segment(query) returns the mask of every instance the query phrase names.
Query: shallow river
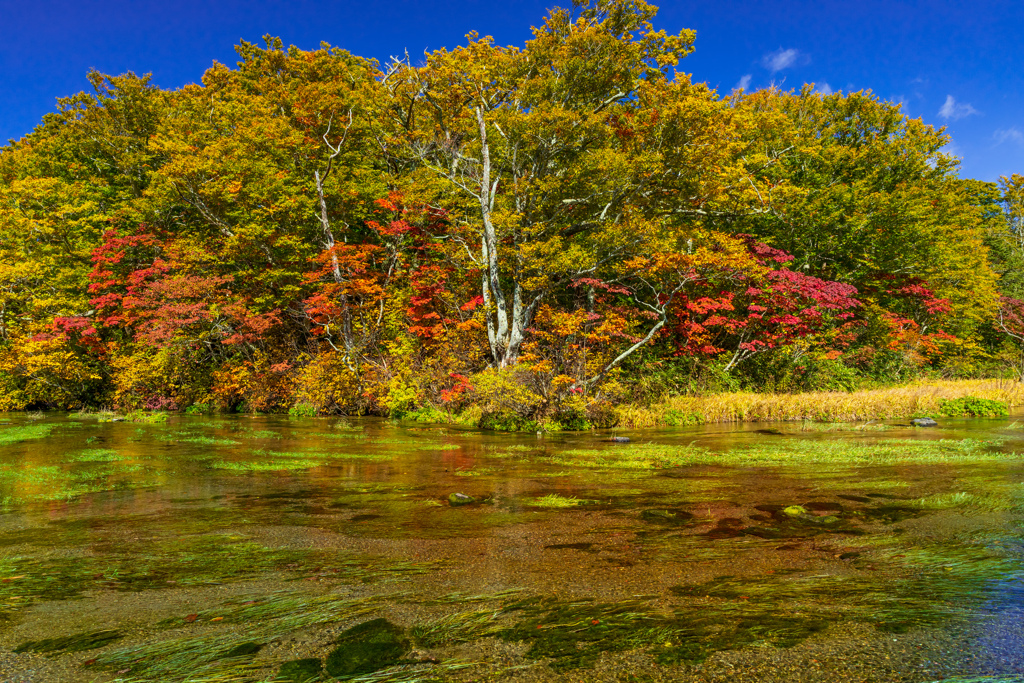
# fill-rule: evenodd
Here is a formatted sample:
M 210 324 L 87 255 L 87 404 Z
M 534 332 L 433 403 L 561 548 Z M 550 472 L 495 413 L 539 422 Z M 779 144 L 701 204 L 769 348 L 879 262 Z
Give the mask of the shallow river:
M 637 681 L 1024 681 L 1024 424 L 1008 420 L 948 420 L 929 430 L 896 425 L 762 424 L 619 433 L 632 443 L 610 443 L 609 434 L 509 435 L 372 420 L 296 419 L 275 416 L 173 417 L 164 424 L 107 423 L 91 416 L 0 417 L 0 682 L 149 681 Z

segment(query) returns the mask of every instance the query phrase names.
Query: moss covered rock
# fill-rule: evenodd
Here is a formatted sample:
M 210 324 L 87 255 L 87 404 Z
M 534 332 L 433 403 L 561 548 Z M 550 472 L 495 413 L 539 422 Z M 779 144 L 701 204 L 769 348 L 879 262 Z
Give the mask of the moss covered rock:
M 411 643 L 402 628 L 383 618 L 378 618 L 358 625 L 343 632 L 336 641 L 337 647 L 328 655 L 325 668 L 329 675 L 337 677 L 370 673 L 403 662 L 411 649 Z
M 289 683 L 309 683 L 320 680 L 323 669 L 323 665 L 320 659 L 311 658 L 288 661 L 284 663 L 281 667 L 275 680 L 282 681 Z
M 459 506 L 474 504 L 477 500 L 473 497 L 463 493 L 453 493 L 448 496 L 448 501 L 451 506 Z

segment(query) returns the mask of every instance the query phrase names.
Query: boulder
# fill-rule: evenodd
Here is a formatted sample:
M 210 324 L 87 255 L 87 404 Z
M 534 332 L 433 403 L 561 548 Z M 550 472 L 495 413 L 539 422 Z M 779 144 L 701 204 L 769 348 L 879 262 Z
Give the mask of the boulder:
M 456 492 L 458 493 L 453 493 L 448 496 L 448 501 L 451 507 L 462 506 L 471 504 L 476 502 L 475 498 L 466 494 Z
M 618 436 L 612 436 L 607 440 L 613 443 L 630 443 L 631 441 L 630 437 Z
M 937 426 L 938 423 L 932 418 L 924 417 L 926 418 L 918 418 L 911 420 L 911 425 L 918 427 L 932 427 Z

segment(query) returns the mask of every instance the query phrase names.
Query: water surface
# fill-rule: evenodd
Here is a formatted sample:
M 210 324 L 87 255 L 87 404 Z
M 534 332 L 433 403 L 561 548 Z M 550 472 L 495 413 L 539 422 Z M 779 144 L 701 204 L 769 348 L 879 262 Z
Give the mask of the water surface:
M 503 435 L 443 426 L 397 425 L 381 420 L 294 419 L 274 416 L 172 417 L 165 424 L 110 423 L 91 417 L 10 415 L 0 429 L 0 681 L 266 681 L 335 680 L 321 669 L 356 651 L 357 626 L 385 618 L 394 632 L 393 657 L 377 642 L 382 669 L 337 675 L 358 681 L 932 681 L 984 675 L 1007 681 L 1024 672 L 1021 632 L 1024 520 L 1024 430 L 1011 420 L 949 420 L 933 430 L 889 425 L 737 425 L 627 433 L 632 444 L 608 443 L 607 434 Z M 456 492 L 474 499 L 465 506 L 448 502 Z

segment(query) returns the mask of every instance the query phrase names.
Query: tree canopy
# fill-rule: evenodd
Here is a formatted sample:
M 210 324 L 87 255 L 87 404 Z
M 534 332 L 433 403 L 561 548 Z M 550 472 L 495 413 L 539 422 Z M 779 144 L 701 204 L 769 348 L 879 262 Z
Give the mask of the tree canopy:
M 506 412 L 571 415 L 599 424 L 609 404 L 651 394 L 738 385 L 772 389 L 848 388 L 857 381 L 891 381 L 922 373 L 994 373 L 1024 334 L 1023 177 L 1015 175 L 996 185 L 961 178 L 946 135 L 868 92 L 818 94 L 812 89 L 717 93 L 682 70 L 697 36 L 655 29 L 656 7 L 633 0 L 595 0 L 552 11 L 521 48 L 470 33 L 464 45 L 382 65 L 326 44 L 308 52 L 268 36 L 264 47 L 242 42 L 236 67 L 214 63 L 198 84 L 162 91 L 146 76 L 89 74 L 92 91 L 63 99 L 32 133 L 0 149 L 0 407 L 111 405 L 134 408 L 283 410 L 300 405 L 315 411 L 402 415 L 412 410 Z

